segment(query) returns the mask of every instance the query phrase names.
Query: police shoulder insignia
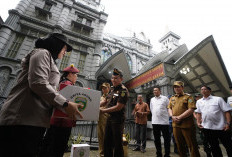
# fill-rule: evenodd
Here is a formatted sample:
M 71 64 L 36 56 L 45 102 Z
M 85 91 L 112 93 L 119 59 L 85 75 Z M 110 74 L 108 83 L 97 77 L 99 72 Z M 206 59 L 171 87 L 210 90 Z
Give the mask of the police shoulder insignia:
M 191 103 L 194 101 L 191 99 L 189 99 L 188 102 Z
M 122 90 L 121 97 L 124 97 L 125 96 L 125 92 L 123 91 Z

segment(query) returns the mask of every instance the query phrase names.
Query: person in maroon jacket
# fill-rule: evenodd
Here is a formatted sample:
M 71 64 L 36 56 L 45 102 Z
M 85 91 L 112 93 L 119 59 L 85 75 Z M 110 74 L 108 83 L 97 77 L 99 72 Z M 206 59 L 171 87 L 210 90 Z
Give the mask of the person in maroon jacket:
M 61 110 L 57 108 L 58 109 L 54 109 L 53 115 L 51 118 L 50 124 L 51 124 L 50 128 L 46 132 L 42 146 L 41 154 L 40 155 L 44 157 L 50 156 L 59 157 L 63 157 L 63 155 L 67 147 L 68 140 L 71 133 L 71 129 L 76 125 L 76 121 L 69 118 L 66 113 L 65 113 Z M 71 66 L 67 67 L 62 71 L 64 72 L 61 77 L 58 90 L 62 90 L 64 88 L 69 85 L 74 85 L 77 80 L 77 78 L 79 71 L 77 68 L 75 68 L 73 64 Z

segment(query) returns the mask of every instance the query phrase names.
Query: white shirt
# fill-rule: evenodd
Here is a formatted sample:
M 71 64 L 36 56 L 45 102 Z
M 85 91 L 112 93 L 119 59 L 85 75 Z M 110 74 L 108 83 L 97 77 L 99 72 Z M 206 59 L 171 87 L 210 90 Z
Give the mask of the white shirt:
M 232 108 L 232 96 L 230 96 L 229 98 L 228 96 L 227 102 Z
M 169 118 L 168 107 L 167 109 L 169 102 L 169 101 L 167 97 L 165 96 L 160 95 L 159 97 L 153 97 L 150 102 L 150 108 L 152 115 L 152 124 L 158 124 L 165 125 L 169 125 Z
M 214 130 L 223 130 L 224 127 L 226 123 L 226 121 L 224 113 L 225 112 L 232 110 L 232 107 L 231 107 L 220 97 L 210 95 L 209 97 L 205 98 L 204 97 L 198 100 L 196 104 L 197 109 L 194 112 L 201 113 L 202 119 L 202 124 L 201 124 L 204 128 Z

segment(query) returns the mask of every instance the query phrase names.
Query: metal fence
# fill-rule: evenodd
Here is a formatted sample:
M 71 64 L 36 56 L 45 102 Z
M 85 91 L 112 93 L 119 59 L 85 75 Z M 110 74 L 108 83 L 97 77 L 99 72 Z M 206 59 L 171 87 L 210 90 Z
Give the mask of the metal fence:
M 82 137 L 82 141 L 88 142 L 91 145 L 95 143 L 98 143 L 97 134 L 97 122 L 93 121 L 77 121 L 76 125 L 77 126 L 72 129 L 72 135 L 75 136 L 81 135 Z M 126 134 L 128 133 L 132 141 L 133 139 L 134 141 L 135 133 L 135 124 L 133 119 L 128 119 L 125 121 L 125 125 L 124 132 Z

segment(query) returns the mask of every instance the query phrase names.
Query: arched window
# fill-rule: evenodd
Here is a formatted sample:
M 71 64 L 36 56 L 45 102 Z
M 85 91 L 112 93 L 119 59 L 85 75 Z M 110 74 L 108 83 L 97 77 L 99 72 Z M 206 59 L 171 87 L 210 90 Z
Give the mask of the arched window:
M 131 58 L 127 53 L 126 55 L 126 59 L 127 59 L 130 70 L 131 72 L 132 70 L 132 62 Z
M 112 52 L 111 51 L 108 47 L 104 47 L 102 50 L 101 55 L 101 63 L 104 63 L 108 58 L 112 56 Z

